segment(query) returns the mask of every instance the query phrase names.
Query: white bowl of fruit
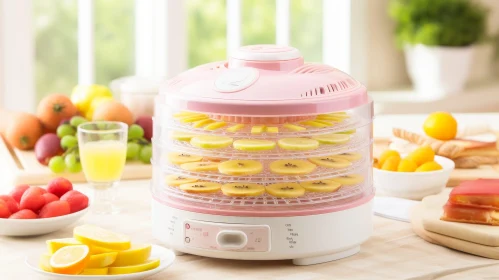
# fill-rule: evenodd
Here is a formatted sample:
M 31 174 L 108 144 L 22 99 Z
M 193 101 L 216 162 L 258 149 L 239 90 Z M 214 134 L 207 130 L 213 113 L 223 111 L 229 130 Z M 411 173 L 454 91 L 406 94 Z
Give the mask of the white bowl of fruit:
M 87 196 L 80 192 L 73 189 L 71 182 L 64 178 L 55 178 L 48 184 L 46 189 L 41 187 L 35 186 L 22 185 L 16 186 L 8 195 L 0 195 L 0 235 L 9 236 L 29 236 L 40 235 L 50 233 L 71 225 L 87 213 L 89 208 L 89 200 Z
M 421 147 L 408 154 L 400 154 L 394 150 L 386 150 L 375 163 L 373 173 L 373 178 L 374 186 L 378 195 L 396 197 L 414 200 L 420 200 L 427 196 L 440 193 L 446 186 L 451 174 L 455 167 L 454 162 L 447 158 L 435 155 L 433 151 L 430 147 Z

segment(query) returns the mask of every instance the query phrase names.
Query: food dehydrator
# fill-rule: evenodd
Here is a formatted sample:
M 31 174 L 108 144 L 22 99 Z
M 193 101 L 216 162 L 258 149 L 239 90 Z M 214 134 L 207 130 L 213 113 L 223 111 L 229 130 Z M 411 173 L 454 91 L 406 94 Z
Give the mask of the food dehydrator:
M 228 60 L 198 66 L 166 81 L 155 101 L 154 132 L 153 144 L 152 217 L 153 234 L 161 243 L 177 252 L 216 258 L 250 260 L 266 260 L 291 259 L 295 265 L 309 265 L 347 257 L 359 252 L 361 244 L 369 238 L 372 232 L 372 201 L 374 194 L 372 182 L 372 129 L 373 107 L 365 86 L 341 70 L 322 64 L 305 62 L 298 49 L 292 47 L 271 45 L 253 45 L 239 48 Z

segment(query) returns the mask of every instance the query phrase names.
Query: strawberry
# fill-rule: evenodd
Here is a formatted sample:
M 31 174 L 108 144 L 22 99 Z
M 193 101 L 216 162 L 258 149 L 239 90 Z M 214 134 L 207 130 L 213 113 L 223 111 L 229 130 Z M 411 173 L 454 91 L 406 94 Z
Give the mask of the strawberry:
M 23 195 L 26 190 L 30 188 L 30 187 L 31 186 L 23 184 L 25 185 L 19 185 L 14 187 L 14 189 L 8 194 L 15 200 L 19 203 L 20 203 L 22 195 Z
M 46 193 L 41 196 L 43 196 L 45 200 L 45 204 L 47 204 L 54 201 L 58 201 L 59 199 L 60 198 L 55 195 L 51 193 Z
M 45 205 L 41 210 L 39 214 L 39 218 L 48 218 L 52 217 L 63 216 L 69 214 L 70 214 L 70 204 L 66 201 L 54 201 Z
M 42 195 L 41 188 L 37 187 L 30 187 L 23 195 L 21 199 L 20 205 L 20 209 L 29 209 L 33 211 L 34 212 L 36 212 L 42 208 L 45 204 L 45 199 Z
M 4 202 L 1 198 L 0 201 L 0 218 L 8 218 L 11 214 L 11 212 L 10 212 L 6 202 Z
M 16 213 L 18 210 L 19 212 L 19 205 L 16 201 L 15 199 L 8 195 L 0 195 L 0 199 L 2 199 L 6 204 L 8 208 L 11 213 Z
M 47 188 L 48 192 L 53 194 L 59 197 L 63 196 L 66 192 L 71 191 L 73 188 L 72 183 L 68 180 L 64 178 L 60 177 L 54 179 L 49 182 Z
M 66 201 L 70 204 L 71 213 L 77 212 L 84 209 L 88 206 L 88 197 L 80 192 L 75 190 L 71 190 L 63 195 L 60 199 L 62 201 Z
M 13 214 L 8 218 L 11 219 L 34 219 L 38 218 L 37 214 L 36 214 L 32 211 L 28 209 L 23 209 Z

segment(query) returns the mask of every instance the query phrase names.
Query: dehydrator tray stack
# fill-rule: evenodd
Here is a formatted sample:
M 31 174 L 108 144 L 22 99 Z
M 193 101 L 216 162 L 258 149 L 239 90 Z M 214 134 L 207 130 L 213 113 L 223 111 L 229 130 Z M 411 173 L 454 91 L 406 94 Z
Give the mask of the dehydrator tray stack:
M 153 174 L 152 189 L 155 199 L 168 203 L 182 205 L 188 204 L 199 209 L 228 209 L 270 211 L 305 211 L 324 206 L 342 205 L 373 193 L 372 182 L 372 108 L 370 103 L 351 110 L 312 115 L 300 115 L 274 116 L 256 115 L 252 116 L 226 115 L 173 108 L 157 101 L 154 123 L 153 156 Z

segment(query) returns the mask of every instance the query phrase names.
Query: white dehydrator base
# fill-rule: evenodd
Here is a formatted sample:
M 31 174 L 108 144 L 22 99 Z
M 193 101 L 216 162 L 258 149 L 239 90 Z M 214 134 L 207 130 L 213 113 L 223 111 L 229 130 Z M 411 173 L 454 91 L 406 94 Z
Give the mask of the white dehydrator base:
M 176 209 L 163 204 L 153 199 L 152 206 L 152 222 L 153 236 L 169 248 L 178 252 L 214 258 L 248 260 L 277 260 L 292 259 L 295 265 L 309 265 L 327 262 L 351 256 L 359 252 L 361 244 L 369 238 L 373 231 L 372 216 L 372 199 L 361 205 L 346 210 L 316 215 L 288 217 L 240 217 L 203 214 Z

